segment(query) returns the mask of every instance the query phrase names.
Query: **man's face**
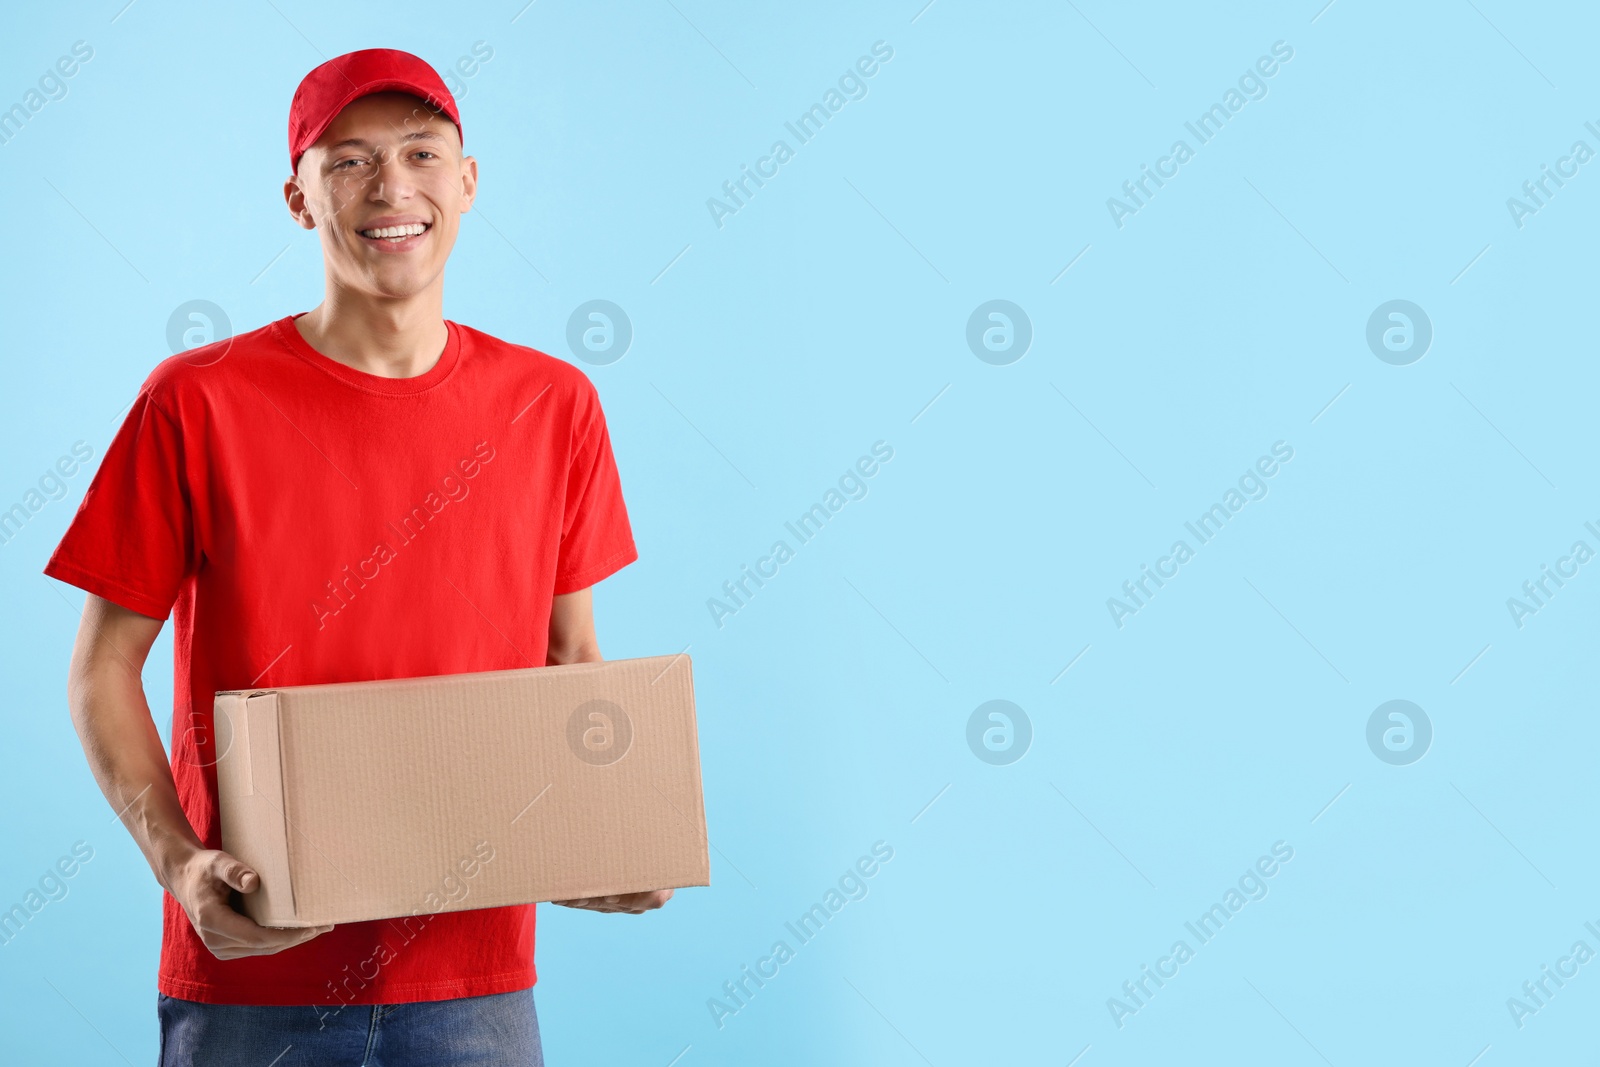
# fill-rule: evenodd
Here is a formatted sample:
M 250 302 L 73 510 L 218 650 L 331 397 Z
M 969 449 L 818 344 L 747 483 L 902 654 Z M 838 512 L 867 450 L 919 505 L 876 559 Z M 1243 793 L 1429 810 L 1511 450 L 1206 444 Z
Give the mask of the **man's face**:
M 460 216 L 469 209 L 476 190 L 476 160 L 462 156 L 457 127 L 409 93 L 385 92 L 365 96 L 348 105 L 300 159 L 295 177 L 286 182 L 285 193 L 291 212 L 304 228 L 319 228 L 329 283 L 377 297 L 402 298 L 418 293 L 439 279 L 458 233 Z

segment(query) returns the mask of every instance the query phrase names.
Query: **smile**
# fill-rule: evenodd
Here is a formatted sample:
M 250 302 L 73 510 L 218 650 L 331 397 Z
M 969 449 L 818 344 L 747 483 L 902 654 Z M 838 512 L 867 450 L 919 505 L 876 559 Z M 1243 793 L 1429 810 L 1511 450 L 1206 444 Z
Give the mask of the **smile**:
M 388 226 L 356 231 L 365 239 L 383 244 L 398 245 L 420 236 L 432 227 L 429 223 L 410 223 L 401 225 Z

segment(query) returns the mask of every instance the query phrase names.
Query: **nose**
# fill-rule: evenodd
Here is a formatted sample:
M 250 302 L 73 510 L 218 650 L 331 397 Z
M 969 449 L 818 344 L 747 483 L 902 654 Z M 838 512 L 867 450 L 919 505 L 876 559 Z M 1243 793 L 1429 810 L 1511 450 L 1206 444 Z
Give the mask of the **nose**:
M 415 192 L 415 185 L 408 177 L 403 163 L 395 153 L 388 153 L 377 158 L 376 166 L 377 174 L 369 197 L 372 201 L 392 204 L 402 202 L 410 197 Z

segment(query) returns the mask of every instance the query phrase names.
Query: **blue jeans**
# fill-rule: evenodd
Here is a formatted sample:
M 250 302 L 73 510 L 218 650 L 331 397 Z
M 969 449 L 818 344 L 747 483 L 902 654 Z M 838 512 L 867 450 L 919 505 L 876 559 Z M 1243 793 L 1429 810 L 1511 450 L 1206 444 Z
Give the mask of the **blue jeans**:
M 532 988 L 499 994 L 412 1003 L 346 1006 L 336 1011 L 310 1006 L 262 1006 L 209 1004 L 157 994 L 160 1029 L 159 1067 L 479 1067 L 544 1067 Z

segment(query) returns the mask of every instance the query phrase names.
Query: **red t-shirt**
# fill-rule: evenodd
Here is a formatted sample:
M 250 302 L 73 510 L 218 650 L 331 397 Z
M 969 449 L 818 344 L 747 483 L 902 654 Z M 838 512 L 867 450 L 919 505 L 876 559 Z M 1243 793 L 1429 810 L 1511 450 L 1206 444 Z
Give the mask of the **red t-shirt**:
M 171 762 L 181 805 L 207 848 L 221 848 L 212 710 L 216 690 L 451 674 L 545 665 L 552 597 L 589 587 L 637 558 L 601 404 L 590 380 L 574 365 L 449 321 L 446 347 L 435 366 L 420 376 L 393 380 L 352 369 L 313 350 L 287 316 L 262 328 L 167 359 L 151 373 L 112 442 L 45 573 L 150 617 L 174 617 L 175 675 Z M 176 899 L 165 893 L 158 989 L 169 996 L 216 1003 L 325 1006 L 424 1001 L 505 992 L 534 986 L 535 905 L 501 907 L 347 924 L 278 954 L 220 961 L 204 946 Z

